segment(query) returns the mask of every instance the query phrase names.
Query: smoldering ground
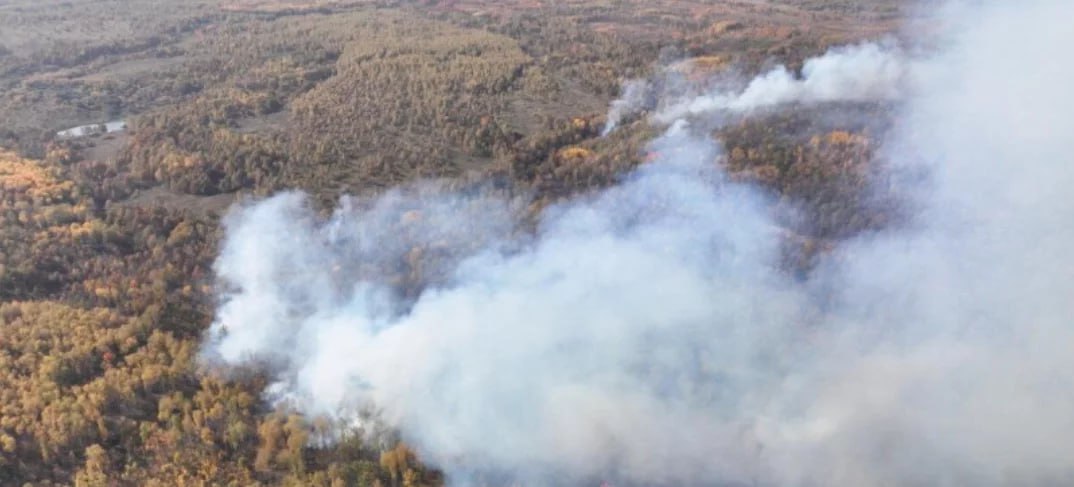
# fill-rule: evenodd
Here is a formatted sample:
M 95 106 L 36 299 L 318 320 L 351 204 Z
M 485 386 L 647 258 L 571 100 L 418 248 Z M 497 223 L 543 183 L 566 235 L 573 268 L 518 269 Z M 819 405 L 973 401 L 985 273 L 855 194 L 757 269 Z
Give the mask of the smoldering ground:
M 781 232 L 770 201 L 752 187 L 730 181 L 713 162 L 722 150 L 698 123 L 773 97 L 746 97 L 749 92 L 699 94 L 687 115 L 667 116 L 668 130 L 651 144 L 659 157 L 611 189 L 546 210 L 534 236 L 521 242 L 512 230 L 513 202 L 449 194 L 411 198 L 397 192 L 366 208 L 342 207 L 327 221 L 314 216 L 300 195 L 289 193 L 235 209 L 226 221 L 227 235 L 216 270 L 227 291 L 205 345 L 206 357 L 226 365 L 261 359 L 275 365 L 278 392 L 291 406 L 314 415 L 370 408 L 458 484 L 493 471 L 526 485 L 568 484 L 599 477 L 637 485 L 1054 485 L 1074 482 L 1074 269 L 1066 255 L 1074 245 L 1074 199 L 1066 193 L 1074 181 L 1074 94 L 1068 88 L 1074 68 L 1055 53 L 1074 43 L 1074 4 L 1061 0 L 1021 2 L 976 2 L 944 9 L 944 48 L 908 57 L 883 45 L 835 50 L 832 57 L 865 48 L 870 65 L 815 59 L 841 82 L 819 99 L 800 86 L 772 103 L 827 101 L 865 94 L 844 88 L 878 72 L 894 81 L 866 94 L 898 99 L 899 118 L 882 151 L 892 165 L 924 170 L 928 177 L 909 194 L 917 211 L 910 225 L 845 241 L 804 280 L 792 279 L 778 268 Z M 399 307 L 392 284 L 355 269 L 399 262 L 414 247 L 451 249 L 447 277 Z M 777 74 L 787 87 L 806 82 Z M 422 219 L 405 223 L 411 210 Z

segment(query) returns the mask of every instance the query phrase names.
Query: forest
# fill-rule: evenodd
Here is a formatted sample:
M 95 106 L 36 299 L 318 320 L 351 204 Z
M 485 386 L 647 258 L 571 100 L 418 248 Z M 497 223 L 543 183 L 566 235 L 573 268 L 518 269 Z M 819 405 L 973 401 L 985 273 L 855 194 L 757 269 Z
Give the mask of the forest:
M 275 409 L 264 400 L 265 370 L 216 371 L 199 360 L 198 348 L 216 305 L 212 266 L 222 236 L 221 219 L 231 203 L 291 189 L 305 190 L 327 212 L 341 195 L 372 196 L 419 180 L 525 198 L 530 219 L 554 203 L 613 184 L 647 159 L 645 147 L 658 130 L 638 115 L 602 138 L 607 108 L 626 80 L 643 77 L 672 62 L 695 59 L 690 76 L 703 78 L 728 69 L 750 74 L 778 62 L 792 67 L 832 46 L 893 31 L 901 3 L 894 0 L 729 2 L 657 1 L 487 1 L 18 0 L 0 3 L 0 485 L 155 486 L 262 485 L 441 486 L 443 475 L 390 432 L 341 431 L 331 420 Z M 848 123 L 823 114 L 827 108 L 789 108 L 739 120 L 714 133 L 727 149 L 720 161 L 736 179 L 751 182 L 805 215 L 786 225 L 786 271 L 806 273 L 814 257 L 841 239 L 882 228 L 900 217 L 890 203 L 864 187 L 879 170 L 872 155 L 889 107 L 874 103 L 853 106 L 863 115 Z M 419 253 L 386 272 L 406 294 L 436 278 L 435 252 Z M 64 128 L 123 119 L 126 130 L 83 137 L 57 137 Z

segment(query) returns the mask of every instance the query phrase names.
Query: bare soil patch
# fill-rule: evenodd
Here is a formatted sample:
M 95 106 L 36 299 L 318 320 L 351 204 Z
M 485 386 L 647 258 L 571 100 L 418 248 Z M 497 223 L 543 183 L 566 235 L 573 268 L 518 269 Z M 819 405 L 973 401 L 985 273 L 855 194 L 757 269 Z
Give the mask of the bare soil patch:
M 139 191 L 129 198 L 123 201 L 114 204 L 118 207 L 157 207 L 171 210 L 191 212 L 204 215 L 221 214 L 237 200 L 237 195 L 233 193 L 221 194 L 210 196 L 201 196 L 179 193 L 160 186 Z

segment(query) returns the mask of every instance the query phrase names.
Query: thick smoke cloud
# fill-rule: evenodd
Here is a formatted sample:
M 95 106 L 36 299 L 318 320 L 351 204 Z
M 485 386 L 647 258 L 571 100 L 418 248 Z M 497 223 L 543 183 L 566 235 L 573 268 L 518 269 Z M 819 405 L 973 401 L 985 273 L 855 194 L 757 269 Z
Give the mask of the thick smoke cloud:
M 1074 185 L 1074 94 L 1068 87 L 1074 68 L 1053 54 L 1074 43 L 1074 4 L 1063 0 L 1033 0 L 1014 3 L 988 2 L 958 11 L 945 49 L 907 63 L 895 49 L 865 45 L 836 50 L 808 64 L 802 80 L 771 71 L 736 95 L 710 94 L 662 115 L 675 120 L 652 147 L 661 156 L 614 189 L 547 210 L 533 239 L 521 239 L 511 230 L 515 203 L 441 192 L 417 197 L 398 191 L 366 208 L 349 201 L 327 221 L 317 220 L 300 195 L 286 194 L 235 210 L 226 221 L 227 237 L 216 271 L 227 289 L 206 345 L 205 355 L 225 365 L 257 360 L 271 365 L 279 382 L 271 390 L 312 415 L 371 409 L 459 484 L 495 475 L 533 485 L 572 484 L 601 479 L 635 485 L 1057 485 L 1074 483 L 1074 270 L 1066 257 L 1074 242 L 1074 201 L 1065 191 Z M 805 281 L 791 279 L 778 269 L 780 233 L 768 201 L 748 187 L 728 181 L 714 164 L 721 148 L 684 120 L 779 103 L 901 98 L 900 120 L 885 150 L 885 159 L 929 174 L 913 194 L 919 214 L 907 227 L 846 242 Z M 401 297 L 376 271 L 407 260 L 414 248 L 443 248 L 443 279 L 415 297 Z

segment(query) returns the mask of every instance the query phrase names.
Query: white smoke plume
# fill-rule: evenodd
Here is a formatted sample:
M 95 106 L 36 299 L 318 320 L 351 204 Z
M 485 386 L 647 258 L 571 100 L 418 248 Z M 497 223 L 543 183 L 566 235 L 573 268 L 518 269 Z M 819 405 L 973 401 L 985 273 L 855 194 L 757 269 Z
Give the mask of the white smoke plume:
M 906 78 L 909 64 L 894 44 L 886 43 L 869 43 L 833 48 L 821 56 L 806 60 L 798 77 L 784 66 L 779 66 L 753 79 L 743 90 L 721 90 L 700 96 L 668 102 L 654 117 L 665 124 L 684 117 L 716 112 L 748 112 L 789 103 L 809 103 L 843 101 L 893 100 L 897 98 Z
M 791 103 L 805 103 L 871 101 L 890 101 L 898 99 L 901 90 L 915 70 L 914 65 L 892 40 L 831 48 L 824 55 L 805 60 L 800 76 L 780 65 L 756 77 L 743 87 L 730 78 L 699 95 L 693 85 L 681 81 L 675 67 L 658 70 L 659 83 L 643 80 L 631 80 L 624 83 L 620 98 L 612 102 L 602 136 L 615 131 L 626 117 L 650 110 L 654 111 L 653 118 L 657 123 L 670 124 L 679 119 L 722 113 L 743 114 Z
M 920 211 L 910 227 L 848 241 L 803 283 L 777 270 L 780 233 L 766 200 L 748 187 L 728 181 L 713 163 L 721 148 L 681 119 L 653 144 L 661 159 L 641 167 L 628 181 L 597 195 L 547 210 L 533 239 L 520 239 L 511 231 L 512 203 L 461 195 L 392 195 L 364 210 L 348 203 L 326 222 L 319 221 L 297 194 L 284 195 L 235 210 L 226 221 L 227 237 L 216 270 L 228 289 L 207 341 L 205 354 L 226 365 L 258 360 L 273 365 L 280 390 L 300 409 L 316 414 L 371 408 L 457 484 L 489 482 L 490 474 L 529 485 L 571 485 L 605 478 L 622 485 L 1068 485 L 1074 482 L 1074 268 L 1067 255 L 1074 246 L 1074 111 L 1074 67 L 1056 54 L 1074 43 L 1074 4 L 1066 0 L 1029 0 L 1021 2 L 976 2 L 951 23 L 948 48 L 915 61 L 914 77 L 879 48 L 856 46 L 835 55 L 869 62 L 814 62 L 801 81 L 768 73 L 727 102 L 704 102 L 684 112 L 693 118 L 779 103 L 898 97 L 903 106 L 885 158 L 929 171 L 928 183 L 915 193 Z M 415 248 L 445 248 L 445 278 L 407 301 L 398 297 L 395 284 L 372 271 L 406 262 Z
M 626 116 L 635 113 L 644 106 L 651 90 L 651 87 L 647 80 L 629 80 L 623 84 L 622 92 L 620 97 L 612 102 L 608 112 L 606 124 L 602 131 L 602 135 L 607 135 L 616 129 Z

